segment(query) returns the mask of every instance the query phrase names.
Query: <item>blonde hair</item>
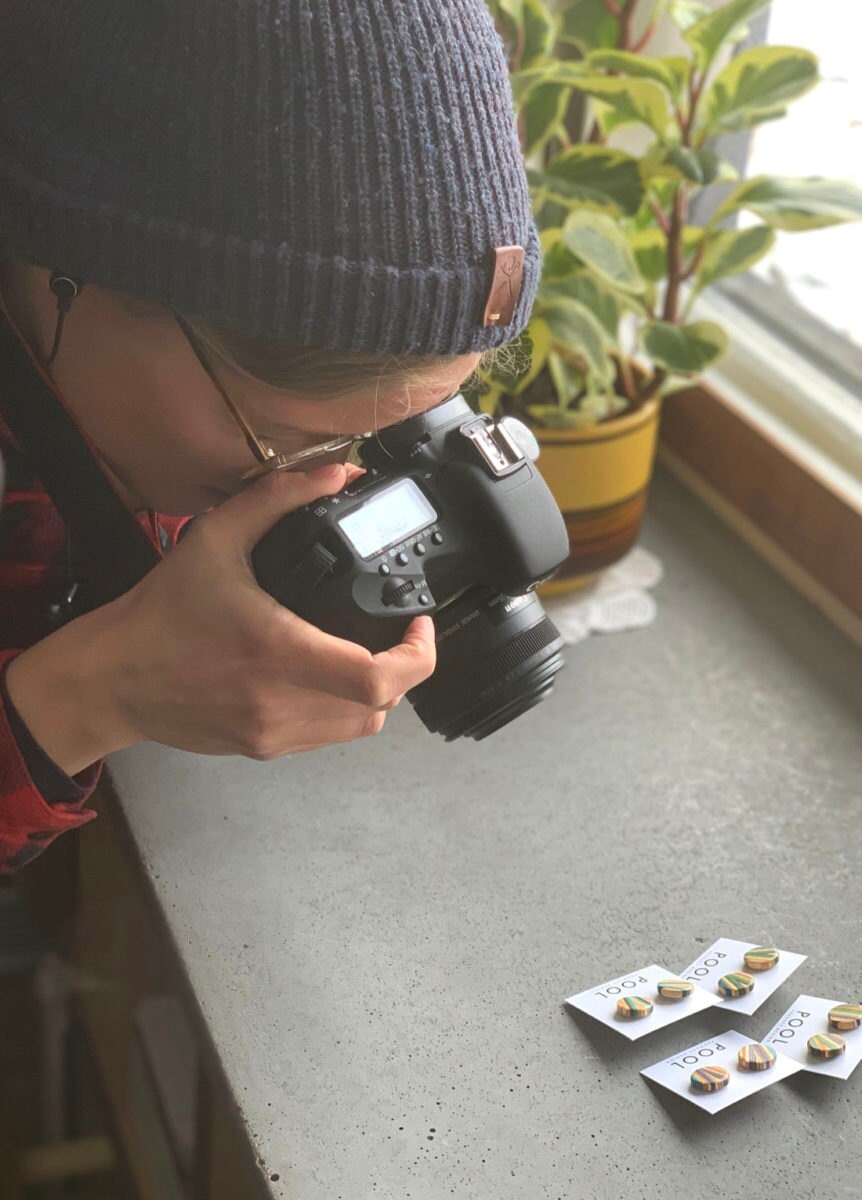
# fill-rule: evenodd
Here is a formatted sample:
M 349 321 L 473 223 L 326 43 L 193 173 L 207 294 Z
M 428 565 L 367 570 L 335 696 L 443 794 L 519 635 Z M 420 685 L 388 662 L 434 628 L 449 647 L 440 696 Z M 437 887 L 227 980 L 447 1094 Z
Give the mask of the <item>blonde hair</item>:
M 441 374 L 447 369 L 451 374 L 459 356 L 414 356 L 287 346 L 276 341 L 219 328 L 204 320 L 186 317 L 187 322 L 205 350 L 211 352 L 250 379 L 279 389 L 293 391 L 315 398 L 349 397 L 373 389 L 387 391 L 407 386 L 430 386 L 438 382 Z M 481 367 L 494 352 L 487 352 L 479 363 Z
M 367 392 L 369 388 L 386 391 L 413 386 L 419 388 L 436 384 L 447 369 L 454 375 L 454 365 L 459 356 L 432 355 L 428 356 L 382 354 L 314 348 L 290 347 L 276 341 L 225 329 L 200 318 L 186 316 L 186 321 L 204 348 L 252 381 L 322 399 L 351 396 Z M 162 304 L 117 291 L 126 309 L 133 315 L 145 318 L 165 311 Z M 499 357 L 501 350 L 484 352 L 469 377 L 465 374 L 458 382 L 466 390 L 477 378 L 478 372 L 489 368 Z M 0 262 L 18 257 L 0 221 Z

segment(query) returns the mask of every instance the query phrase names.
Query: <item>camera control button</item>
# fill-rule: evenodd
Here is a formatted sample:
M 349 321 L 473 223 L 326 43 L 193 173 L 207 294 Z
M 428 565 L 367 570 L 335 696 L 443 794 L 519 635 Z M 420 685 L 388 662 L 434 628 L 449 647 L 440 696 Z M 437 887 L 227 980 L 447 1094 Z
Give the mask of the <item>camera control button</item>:
M 384 576 L 389 576 L 391 573 L 391 569 L 388 564 L 384 563 L 379 566 L 378 571 L 379 575 Z
M 434 545 L 441 545 L 444 540 L 444 534 L 440 531 L 434 531 L 431 536 L 431 540 Z
M 323 581 L 326 577 L 332 574 L 337 563 L 337 557 L 319 542 L 314 544 L 301 561 L 298 568 L 298 572 L 305 586 L 313 588 Z
M 426 552 L 426 547 L 421 541 L 415 544 L 413 548 L 416 555 L 422 557 Z
M 415 591 L 415 583 L 411 580 L 405 580 L 395 575 L 383 585 L 381 598 L 385 606 L 407 607 L 410 603 L 411 594 Z
M 397 553 L 395 560 L 399 565 L 404 566 L 408 564 L 409 560 L 408 556 L 404 551 Z
M 425 607 L 430 606 L 431 602 L 430 596 L 426 593 L 421 593 L 418 597 L 418 602 L 420 606 Z

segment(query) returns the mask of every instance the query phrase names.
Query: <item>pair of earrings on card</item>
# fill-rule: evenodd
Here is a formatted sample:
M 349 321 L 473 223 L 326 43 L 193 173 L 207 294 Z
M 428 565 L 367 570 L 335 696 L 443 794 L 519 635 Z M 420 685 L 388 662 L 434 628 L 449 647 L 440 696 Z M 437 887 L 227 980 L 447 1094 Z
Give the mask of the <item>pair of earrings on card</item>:
M 739 1048 L 737 1060 L 739 1070 L 761 1071 L 771 1069 L 777 1061 L 777 1053 L 773 1048 L 763 1043 L 751 1043 Z M 711 1093 L 720 1091 L 731 1083 L 731 1073 L 728 1068 L 716 1065 L 698 1068 L 691 1073 L 690 1080 L 691 1090 L 700 1093 Z M 827 1060 L 839 1057 L 846 1052 L 846 1040 L 838 1034 L 830 1032 L 812 1035 L 807 1042 L 808 1051 L 813 1057 Z M 848 1031 L 859 1029 L 862 1024 L 862 1005 L 843 1004 L 833 1007 L 828 1014 L 829 1027 Z
M 718 981 L 717 987 L 720 994 L 727 999 L 740 997 L 751 992 L 755 985 L 754 976 L 740 970 L 723 975 Z M 617 1016 L 625 1020 L 646 1019 L 654 1010 L 654 1003 L 646 997 L 634 995 L 619 998 L 616 1005 Z M 775 966 L 780 958 L 779 950 L 771 947 L 758 947 L 744 953 L 744 965 L 751 971 L 765 971 Z M 658 996 L 664 1000 L 677 1001 L 685 999 L 693 993 L 694 986 L 689 980 L 675 979 L 658 980 L 656 985 Z
M 762 1043 L 751 1043 L 739 1048 L 737 1059 L 738 1069 L 746 1071 L 765 1071 L 773 1067 L 777 1060 L 777 1051 Z M 710 1093 L 720 1091 L 731 1083 L 731 1073 L 728 1068 L 721 1066 L 706 1066 L 698 1068 L 691 1073 L 690 1080 L 691 1090 L 701 1093 Z
M 830 1028 L 830 1032 L 812 1035 L 807 1042 L 808 1051 L 813 1057 L 827 1060 L 837 1058 L 846 1053 L 847 1045 L 845 1038 L 831 1031 L 836 1029 L 846 1032 L 857 1030 L 862 1026 L 862 1004 L 841 1004 L 830 1009 L 827 1015 L 828 1024 Z

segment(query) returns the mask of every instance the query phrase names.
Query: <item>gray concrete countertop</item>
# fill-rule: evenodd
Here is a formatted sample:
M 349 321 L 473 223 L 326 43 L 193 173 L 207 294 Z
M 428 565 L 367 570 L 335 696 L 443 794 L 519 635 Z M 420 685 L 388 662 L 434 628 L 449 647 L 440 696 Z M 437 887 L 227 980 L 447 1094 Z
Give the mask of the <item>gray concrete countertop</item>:
M 644 1083 L 639 1068 L 733 1025 L 759 1038 L 799 993 L 862 998 L 858 879 L 862 862 L 861 656 L 686 493 L 660 477 L 643 541 L 666 563 L 657 622 L 645 631 L 591 639 L 572 650 L 552 699 L 485 743 L 447 745 L 427 734 L 405 704 L 378 739 L 271 764 L 198 758 L 150 745 L 113 757 L 110 767 L 123 807 L 267 1177 L 274 1197 L 296 1200 L 595 1200 L 677 1194 L 829 1199 L 862 1195 L 862 1069 L 847 1083 L 802 1074 L 712 1118 Z M 721 935 L 803 951 L 811 958 L 753 1018 L 707 1012 L 633 1044 L 563 1009 L 566 995 L 653 961 L 678 971 Z

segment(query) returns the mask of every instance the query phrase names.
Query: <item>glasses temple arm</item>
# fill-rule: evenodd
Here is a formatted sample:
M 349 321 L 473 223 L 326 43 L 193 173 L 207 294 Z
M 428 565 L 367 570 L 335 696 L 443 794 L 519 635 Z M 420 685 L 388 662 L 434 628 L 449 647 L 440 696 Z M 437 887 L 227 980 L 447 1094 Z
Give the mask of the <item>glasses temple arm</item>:
M 244 437 L 251 452 L 259 463 L 267 463 L 272 456 L 272 452 L 263 445 L 234 404 L 222 385 L 210 363 L 200 349 L 196 338 L 188 324 L 183 317 L 175 313 L 175 318 L 199 362 L 214 385 Z

